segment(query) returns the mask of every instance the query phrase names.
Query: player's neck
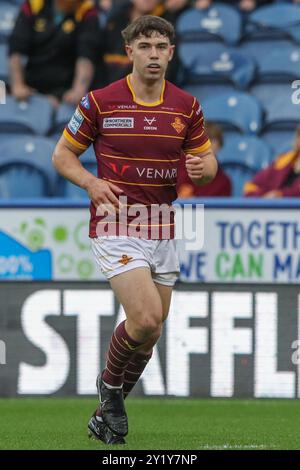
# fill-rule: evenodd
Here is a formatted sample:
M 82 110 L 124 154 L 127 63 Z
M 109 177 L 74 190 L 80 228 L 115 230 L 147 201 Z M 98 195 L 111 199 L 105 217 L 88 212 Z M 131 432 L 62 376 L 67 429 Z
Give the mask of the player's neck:
M 164 77 L 157 81 L 153 82 L 145 82 L 136 74 L 132 73 L 129 77 L 129 81 L 134 95 L 135 101 L 143 102 L 151 104 L 161 101 L 164 85 Z

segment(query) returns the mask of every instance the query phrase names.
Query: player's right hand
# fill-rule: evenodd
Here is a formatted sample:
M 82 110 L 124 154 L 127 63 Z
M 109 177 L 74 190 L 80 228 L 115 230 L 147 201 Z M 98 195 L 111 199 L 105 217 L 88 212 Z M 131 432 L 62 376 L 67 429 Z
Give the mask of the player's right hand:
M 118 197 L 123 193 L 123 190 L 114 184 L 99 178 L 95 178 L 88 184 L 87 190 L 89 197 L 97 209 L 100 205 L 100 209 L 106 210 L 110 213 L 119 212 L 121 207 Z

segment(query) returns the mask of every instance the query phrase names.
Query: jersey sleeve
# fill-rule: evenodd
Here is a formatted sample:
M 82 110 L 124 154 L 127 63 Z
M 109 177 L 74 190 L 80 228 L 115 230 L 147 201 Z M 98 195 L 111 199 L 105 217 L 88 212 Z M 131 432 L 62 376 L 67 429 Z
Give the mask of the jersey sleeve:
M 205 129 L 204 124 L 204 118 L 203 114 L 202 109 L 199 103 L 195 97 L 193 105 L 193 110 L 191 121 L 184 144 L 183 149 L 184 153 L 189 154 L 197 155 L 197 154 L 205 151 L 210 148 L 211 144 Z
M 91 91 L 81 100 L 68 124 L 66 126 L 63 133 L 64 137 L 72 144 L 80 150 L 85 150 L 93 143 L 98 133 L 96 115 L 97 117 L 97 108 L 95 99 Z

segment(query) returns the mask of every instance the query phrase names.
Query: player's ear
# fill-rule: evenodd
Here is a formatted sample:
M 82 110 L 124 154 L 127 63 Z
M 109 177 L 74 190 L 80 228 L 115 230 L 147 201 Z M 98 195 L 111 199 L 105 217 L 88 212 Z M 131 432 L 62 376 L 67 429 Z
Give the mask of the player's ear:
M 132 54 L 133 50 L 132 46 L 128 44 L 126 44 L 125 47 L 126 53 L 130 61 L 132 62 L 133 60 Z
M 175 49 L 175 45 L 171 45 L 170 48 L 169 63 L 172 59 L 174 54 Z

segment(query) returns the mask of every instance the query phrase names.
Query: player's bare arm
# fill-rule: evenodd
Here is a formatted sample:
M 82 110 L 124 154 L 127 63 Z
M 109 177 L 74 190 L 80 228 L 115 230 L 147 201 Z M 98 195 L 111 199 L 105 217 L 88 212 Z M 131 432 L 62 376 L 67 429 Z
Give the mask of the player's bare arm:
M 84 168 L 80 161 L 79 157 L 84 152 L 73 145 L 63 136 L 62 136 L 57 144 L 52 158 L 54 166 L 61 176 L 62 176 L 78 186 L 86 190 L 90 198 L 96 207 L 102 204 L 114 206 L 118 213 L 119 207 L 119 202 L 118 197 L 123 191 L 117 186 L 111 183 L 96 177 Z
M 199 186 L 202 186 L 210 182 L 215 178 L 218 168 L 218 164 L 214 154 L 211 148 L 202 153 L 195 155 L 190 154 L 186 154 L 186 167 L 188 175 L 191 179 L 193 183 Z

